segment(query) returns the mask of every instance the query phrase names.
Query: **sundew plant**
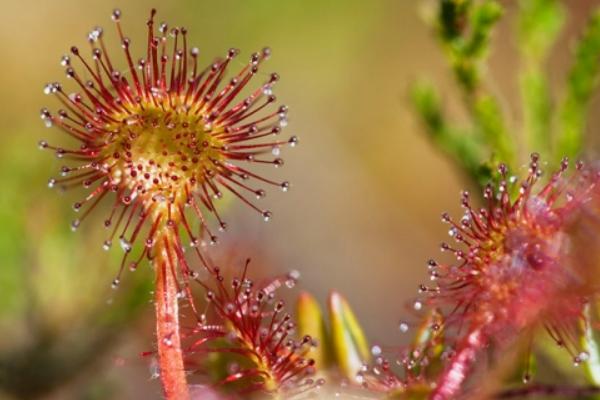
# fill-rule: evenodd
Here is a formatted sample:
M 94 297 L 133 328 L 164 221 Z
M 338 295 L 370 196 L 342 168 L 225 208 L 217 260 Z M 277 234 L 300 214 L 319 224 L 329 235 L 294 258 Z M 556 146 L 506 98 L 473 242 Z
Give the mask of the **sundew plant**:
M 111 266 L 107 283 L 116 293 L 141 292 L 151 299 L 154 323 L 144 325 L 145 347 L 138 348 L 138 361 L 149 365 L 165 399 L 301 399 L 324 398 L 373 399 L 600 398 L 600 352 L 598 348 L 600 295 L 600 164 L 593 150 L 594 136 L 587 126 L 600 76 L 600 6 L 587 10 L 568 50 L 568 70 L 559 80 L 546 68 L 568 18 L 568 5 L 557 0 L 523 0 L 513 3 L 490 0 L 434 0 L 416 2 L 447 66 L 455 91 L 446 95 L 435 80 L 422 75 L 409 89 L 410 108 L 431 146 L 463 179 L 464 190 L 456 197 L 461 211 L 440 213 L 450 238 L 439 245 L 441 253 L 422 264 L 426 279 L 410 296 L 394 298 L 394 293 L 370 293 L 375 301 L 403 303 L 412 298 L 403 315 L 377 315 L 371 320 L 398 321 L 397 343 L 379 343 L 368 336 L 365 326 L 333 278 L 325 282 L 330 291 L 324 308 L 300 278 L 300 272 L 284 264 L 284 272 L 272 273 L 250 249 L 223 241 L 238 223 L 238 204 L 257 215 L 256 224 L 274 219 L 267 193 L 304 190 L 281 177 L 284 153 L 301 143 L 296 135 L 287 135 L 288 108 L 276 94 L 281 76 L 268 68 L 276 53 L 266 46 L 253 53 L 233 47 L 214 57 L 190 40 L 191 32 L 203 26 L 167 24 L 153 7 L 144 15 L 113 9 L 110 30 L 96 25 L 87 33 L 87 47 L 69 46 L 60 60 L 64 78 L 43 85 L 48 104 L 39 114 L 48 131 L 37 146 L 56 159 L 58 169 L 46 183 L 51 190 L 73 195 L 71 228 L 78 237 L 94 236 Z M 494 82 L 491 58 L 497 38 L 514 41 L 519 61 L 510 73 L 518 90 L 518 105 L 505 106 L 511 91 Z M 20 367 L 1 368 L 1 387 L 18 398 L 42 398 L 45 388 L 29 392 Z M 143 308 L 133 299 L 127 312 L 109 323 L 98 319 L 98 327 L 121 330 Z M 508 10 L 515 15 L 513 30 L 498 29 Z M 140 25 L 146 34 L 127 36 L 129 26 Z M 297 150 L 309 153 L 312 143 Z M 394 76 L 388 76 L 387 85 L 395 85 Z M 78 275 L 91 273 L 82 267 Z

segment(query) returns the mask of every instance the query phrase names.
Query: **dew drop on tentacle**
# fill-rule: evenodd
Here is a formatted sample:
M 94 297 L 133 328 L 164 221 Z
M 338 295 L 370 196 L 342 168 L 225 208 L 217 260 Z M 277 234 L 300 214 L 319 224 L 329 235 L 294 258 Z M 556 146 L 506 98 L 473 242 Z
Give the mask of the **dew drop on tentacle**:
M 293 288 L 296 284 L 300 277 L 300 272 L 296 270 L 293 270 L 288 273 L 286 277 L 285 284 L 288 288 Z
M 132 244 L 124 237 L 120 237 L 119 239 L 119 243 L 123 251 L 126 253 L 130 252 L 132 249 Z
M 71 222 L 71 229 L 72 231 L 76 231 L 79 227 L 81 222 L 79 219 L 76 219 Z
M 262 212 L 262 215 L 265 222 L 269 222 L 271 220 L 272 216 L 272 212 L 267 210 Z
M 401 333 L 407 333 L 409 330 L 409 324 L 407 322 L 403 321 L 401 321 L 398 326 Z

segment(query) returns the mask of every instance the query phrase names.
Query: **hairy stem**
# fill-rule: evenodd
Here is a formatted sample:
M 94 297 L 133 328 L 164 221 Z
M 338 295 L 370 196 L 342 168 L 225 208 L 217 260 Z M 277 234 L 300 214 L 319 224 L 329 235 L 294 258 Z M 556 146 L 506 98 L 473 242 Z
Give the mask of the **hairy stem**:
M 161 382 L 166 399 L 186 400 L 190 398 L 183 361 L 179 324 L 178 301 L 178 292 L 175 274 L 174 258 L 169 247 L 167 233 L 157 242 L 157 251 L 154 261 L 156 273 L 155 303 L 156 307 L 157 341 Z
M 436 387 L 430 396 L 430 400 L 447 400 L 455 398 L 460 394 L 462 387 L 470 372 L 480 350 L 484 348 L 486 343 L 481 328 L 476 328 L 471 330 L 464 340 L 459 346 L 456 351 L 448 366 L 438 380 Z

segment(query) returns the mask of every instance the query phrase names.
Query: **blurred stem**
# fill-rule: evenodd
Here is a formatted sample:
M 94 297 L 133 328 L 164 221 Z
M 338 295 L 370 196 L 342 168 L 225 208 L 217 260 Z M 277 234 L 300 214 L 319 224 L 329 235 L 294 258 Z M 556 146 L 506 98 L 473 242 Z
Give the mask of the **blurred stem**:
M 169 245 L 168 231 L 159 236 L 154 264 L 156 272 L 156 287 L 155 292 L 157 335 L 157 342 L 160 370 L 160 376 L 164 393 L 166 399 L 186 400 L 190 398 L 183 361 L 183 354 L 181 348 L 178 305 L 178 291 L 175 272 L 176 262 Z
M 452 399 L 457 397 L 462 391 L 462 387 L 469 376 L 481 351 L 487 347 L 487 339 L 484 335 L 482 327 L 473 327 L 470 331 L 456 348 L 456 352 L 442 374 L 440 375 L 430 399 Z
M 552 396 L 558 398 L 565 398 L 582 399 L 600 393 L 600 387 L 594 386 L 568 386 L 546 385 L 529 385 L 527 386 L 505 390 L 498 393 L 493 398 L 500 399 L 522 398 L 529 397 Z

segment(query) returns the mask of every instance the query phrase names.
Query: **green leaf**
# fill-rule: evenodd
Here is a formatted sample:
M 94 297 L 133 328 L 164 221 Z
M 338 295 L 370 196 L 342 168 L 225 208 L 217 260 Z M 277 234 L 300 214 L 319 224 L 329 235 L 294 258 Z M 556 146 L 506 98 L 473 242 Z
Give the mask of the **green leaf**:
M 499 3 L 492 1 L 485 1 L 473 8 L 470 19 L 471 30 L 472 30 L 470 38 L 465 47 L 464 52 L 465 56 L 482 59 L 487 55 L 491 33 L 493 27 L 503 14 L 503 10 Z
M 429 136 L 437 146 L 453 158 L 457 163 L 465 169 L 471 178 L 478 182 L 486 182 L 489 178 L 489 172 L 487 168 L 483 167 L 483 163 L 487 158 L 481 144 L 471 135 L 463 131 L 449 127 L 443 114 L 441 107 L 441 101 L 437 92 L 434 87 L 430 83 L 423 81 L 418 81 L 411 89 L 411 101 L 417 113 L 421 119 Z
M 461 35 L 464 30 L 468 11 L 472 1 L 466 0 L 441 0 L 439 11 L 439 17 L 438 17 L 440 26 L 439 28 L 441 36 L 445 41 L 450 41 Z
M 551 47 L 555 42 L 564 22 L 564 9 L 557 0 L 521 0 L 519 4 L 520 8 L 518 30 L 519 45 L 521 61 L 521 69 L 519 79 L 521 96 L 523 105 L 524 133 L 530 152 L 536 151 L 543 153 L 549 152 L 551 140 L 552 104 L 548 81 L 544 72 L 544 63 Z
M 495 1 L 476 2 L 463 0 L 441 0 L 438 15 L 438 34 L 447 51 L 448 57 L 456 78 L 462 89 L 469 95 L 474 94 L 479 84 L 480 78 L 480 65 L 487 55 L 492 28 L 502 15 L 502 7 Z
M 600 69 L 600 8 L 595 10 L 586 27 L 585 31 L 576 48 L 575 59 L 570 71 L 564 100 L 561 107 L 560 116 L 561 121 L 559 135 L 557 141 L 558 149 L 557 160 L 563 156 L 577 157 L 581 150 L 585 127 L 587 110 L 591 96 L 598 84 Z
M 589 357 L 583 364 L 585 369 L 586 375 L 589 383 L 596 385 L 600 385 L 600 350 L 596 339 L 594 336 L 594 330 L 592 327 L 593 323 L 591 322 L 592 316 L 590 304 L 586 305 L 583 313 L 586 321 L 582 328 L 583 334 L 581 338 L 581 343 L 583 348 L 587 353 Z
M 501 110 L 499 105 L 495 98 L 487 95 L 481 95 L 474 103 L 473 113 L 474 121 L 477 127 L 478 132 L 491 149 L 491 153 L 504 162 L 512 165 L 514 158 L 513 140 L 507 135 Z
M 308 355 L 315 361 L 315 365 L 318 370 L 328 367 L 331 362 L 331 342 L 326 327 L 322 311 L 320 306 L 314 297 L 309 292 L 301 292 L 298 297 L 296 305 L 296 319 L 298 327 L 298 332 L 300 336 L 308 335 L 317 340 L 318 346 L 310 351 Z
M 370 349 L 365 335 L 356 317 L 347 301 L 342 295 L 335 291 L 330 294 L 328 303 L 331 323 L 331 329 L 332 345 L 334 349 L 338 366 L 346 378 L 354 381 L 357 373 L 361 369 L 362 365 L 370 360 Z
M 554 0 L 519 0 L 518 41 L 521 53 L 521 56 L 525 58 L 527 63 L 532 62 L 539 63 L 545 60 L 551 47 L 555 42 L 558 35 L 564 23 L 564 9 L 558 0 Z

